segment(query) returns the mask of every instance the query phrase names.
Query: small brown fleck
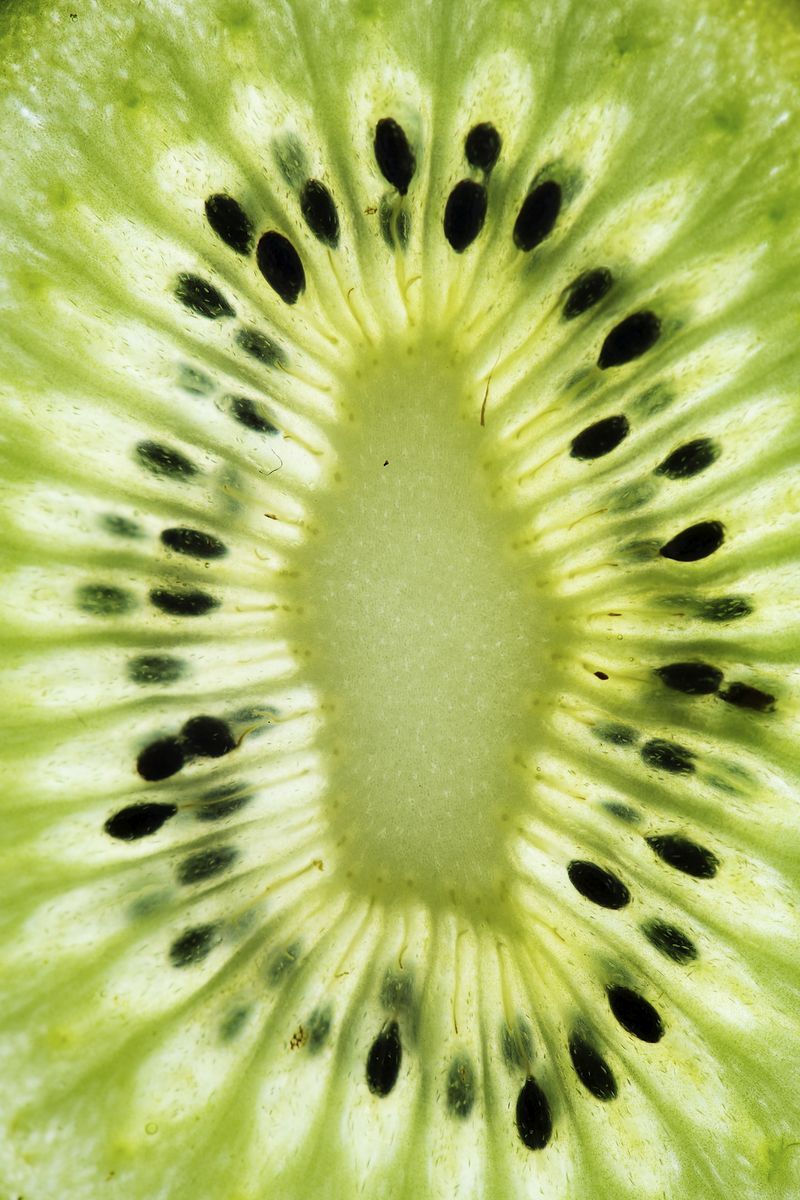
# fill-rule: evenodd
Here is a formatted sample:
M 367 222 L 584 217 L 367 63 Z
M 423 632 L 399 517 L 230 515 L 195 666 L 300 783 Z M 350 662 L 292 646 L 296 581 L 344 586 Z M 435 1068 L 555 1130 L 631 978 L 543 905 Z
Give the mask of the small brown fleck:
M 289 1045 L 290 1049 L 294 1050 L 302 1047 L 308 1040 L 308 1033 L 304 1026 L 301 1024 L 292 1036 Z

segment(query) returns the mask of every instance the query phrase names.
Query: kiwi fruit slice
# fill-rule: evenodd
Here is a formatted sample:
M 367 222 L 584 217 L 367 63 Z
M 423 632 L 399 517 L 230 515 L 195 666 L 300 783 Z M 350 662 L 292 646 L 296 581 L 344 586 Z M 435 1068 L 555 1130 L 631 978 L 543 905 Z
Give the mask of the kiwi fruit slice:
M 798 270 L 800 33 L 790 4 L 552 0 L 319 4 L 304 0 L 6 1 L 0 16 L 3 195 L 0 213 L 3 900 L 0 945 L 0 1191 L 5 1200 L 305 1200 L 789 1198 L 800 1194 L 798 934 Z

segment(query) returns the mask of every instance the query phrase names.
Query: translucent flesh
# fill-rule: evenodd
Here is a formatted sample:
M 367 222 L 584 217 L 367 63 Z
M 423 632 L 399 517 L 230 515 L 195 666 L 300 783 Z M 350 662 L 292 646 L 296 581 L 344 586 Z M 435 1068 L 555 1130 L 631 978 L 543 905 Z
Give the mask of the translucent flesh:
M 761 4 L 413 3 L 87 2 L 74 6 L 10 4 L 0 17 L 0 516 L 2 904 L 0 920 L 0 1193 L 30 1199 L 255 1200 L 461 1198 L 560 1200 L 749 1197 L 788 1200 L 800 1191 L 798 938 L 798 425 L 797 410 L 798 128 L 795 89 L 800 48 L 790 9 Z M 210 227 L 203 205 L 218 193 L 236 197 L 260 234 L 276 229 L 298 249 L 307 286 L 291 306 Z M 443 236 L 446 198 L 469 169 L 463 139 L 482 120 L 502 134 L 483 230 L 462 255 Z M 167 780 L 143 780 L 136 756 L 199 714 L 225 719 L 238 745 L 224 758 L 197 757 Z M 552 233 L 529 254 L 514 246 L 513 225 L 531 185 L 557 179 L 564 199 Z M 414 148 L 417 169 L 402 201 L 378 170 L 372 144 L 377 120 L 399 121 Z M 654 311 L 661 336 L 639 359 L 604 371 L 597 364 L 606 337 L 626 316 Z M 308 177 L 329 187 L 341 227 L 336 249 L 316 238 L 303 219 L 298 191 Z M 665 1035 L 652 1043 L 624 1028 L 608 999 L 611 988 L 629 988 L 657 1009 Z M 553 1134 L 539 1151 L 524 1144 L 515 1114 L 527 1078 L 548 1098 Z M 725 526 L 722 547 L 700 561 L 678 562 L 659 553 L 681 531 L 706 520 Z M 142 801 L 176 807 L 158 831 L 131 842 L 109 836 L 106 821 Z M 725 676 L 720 691 L 693 695 L 667 686 L 655 669 L 680 662 L 709 663 Z M 608 296 L 573 321 L 561 315 L 570 283 L 598 267 L 614 276 Z M 186 273 L 213 285 L 236 314 L 213 319 L 191 312 L 174 294 Z M 576 861 L 609 871 L 630 897 L 616 908 L 594 902 L 574 882 Z M 598 1052 L 617 1083 L 613 1099 L 594 1095 L 575 1067 L 575 1034 Z M 394 1087 L 375 1087 L 369 1052 L 396 1021 L 403 1053 Z M 596 460 L 569 453 L 577 434 L 622 415 L 628 435 Z M 678 869 L 656 850 L 664 836 L 688 838 L 718 864 L 707 877 Z M 217 537 L 227 552 L 214 559 L 173 552 L 160 535 L 184 526 Z M 698 438 L 714 443 L 715 460 L 689 478 L 657 468 Z M 158 591 L 213 601 L 204 615 L 172 616 L 156 603 Z M 242 332 L 257 330 L 281 349 L 272 364 L 243 349 Z M 690 940 L 695 955 L 666 953 L 664 929 Z M 169 661 L 160 684 L 144 679 L 143 656 Z

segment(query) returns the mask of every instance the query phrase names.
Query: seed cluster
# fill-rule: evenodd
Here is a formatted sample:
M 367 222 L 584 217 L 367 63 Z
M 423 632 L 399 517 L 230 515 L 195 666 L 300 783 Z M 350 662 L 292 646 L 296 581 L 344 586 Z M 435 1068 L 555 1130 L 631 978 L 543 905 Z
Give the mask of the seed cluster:
M 634 307 L 612 325 L 601 315 L 619 292 L 616 268 L 590 261 L 559 293 L 557 321 L 577 333 L 589 321 L 603 322 L 588 368 L 596 375 L 623 371 L 670 337 L 670 319 L 656 307 Z M 218 239 L 242 260 L 251 261 L 274 295 L 289 308 L 302 303 L 314 280 L 290 232 L 265 228 L 232 195 L 216 191 L 203 202 L 206 222 Z M 504 143 L 493 123 L 474 124 L 464 139 L 465 172 L 443 199 L 440 233 L 455 254 L 464 255 L 481 236 L 500 199 L 495 173 Z M 145 784 L 160 784 L 195 764 L 232 755 L 238 744 L 231 720 L 201 713 L 145 744 L 136 754 L 136 773 Z M 414 185 L 420 151 L 395 117 L 381 117 L 374 125 L 372 146 L 376 168 L 392 190 L 377 205 L 379 230 L 386 244 L 402 255 L 411 237 L 411 215 L 406 198 Z M 286 371 L 292 354 L 270 333 L 238 321 L 236 305 L 210 280 L 187 270 L 172 280 L 172 295 L 191 317 L 220 323 L 237 350 L 270 371 Z M 205 789 L 199 802 L 164 798 L 128 803 L 105 820 L 105 832 L 120 843 L 156 836 L 187 808 L 198 822 L 216 823 L 238 812 L 252 798 L 245 784 L 229 782 Z M 544 1083 L 535 1076 L 533 1034 L 522 1016 L 514 1029 L 502 1026 L 501 1047 L 506 1066 L 519 1080 L 514 1118 L 519 1139 L 530 1150 L 542 1150 L 553 1138 L 554 1116 Z M 651 668 L 658 685 L 692 702 L 718 701 L 755 715 L 774 712 L 776 696 L 736 677 L 726 683 L 727 668 L 689 656 Z M 391 1095 L 416 1047 L 405 1027 L 412 999 L 404 981 L 386 980 L 380 997 L 387 1016 L 367 1049 L 363 1075 L 369 1094 L 380 1099 Z M 665 867 L 699 881 L 712 881 L 725 866 L 717 853 L 675 828 L 650 827 L 636 808 L 608 800 L 605 811 L 640 835 L 644 852 Z M 530 256 L 560 229 L 571 199 L 559 172 L 549 167 L 534 177 L 514 215 L 508 242 L 519 255 Z M 301 148 L 288 146 L 280 159 L 285 178 L 296 191 L 300 217 L 330 264 L 342 241 L 344 227 L 330 186 L 305 172 Z M 586 1019 L 575 1020 L 563 1047 L 579 1084 L 591 1097 L 605 1104 L 617 1098 L 626 1081 L 613 1069 L 614 1053 Z M 593 732 L 606 745 L 634 752 L 645 769 L 676 777 L 692 777 L 698 769 L 698 752 L 668 738 L 641 735 L 629 725 L 600 721 Z M 615 401 L 615 410 L 578 429 L 564 447 L 577 472 L 587 471 L 635 437 L 642 411 Z M 669 1030 L 657 1008 L 622 970 L 598 992 L 622 1032 L 642 1043 L 658 1044 Z M 665 570 L 692 565 L 716 553 L 726 541 L 726 526 L 711 515 L 637 547 Z M 638 896 L 635 880 L 593 858 L 574 857 L 564 864 L 567 882 L 583 901 L 610 913 L 627 909 Z M 164 484 L 196 484 L 206 472 L 183 451 L 163 441 L 137 441 L 132 454 L 141 471 Z M 174 879 L 181 888 L 198 887 L 233 869 L 243 851 L 228 837 L 191 851 L 177 862 Z M 716 440 L 703 435 L 681 443 L 649 470 L 655 478 L 680 485 L 716 464 L 723 450 Z M 224 539 L 193 524 L 169 524 L 157 535 L 161 548 L 178 559 L 211 563 L 231 552 Z M 153 610 L 170 617 L 201 618 L 222 607 L 223 599 L 202 587 L 169 583 L 151 587 L 146 596 Z M 227 937 L 224 921 L 207 921 L 182 928 L 169 944 L 168 961 L 179 972 L 202 964 Z M 468 1054 L 458 1050 L 450 1060 L 441 1094 L 453 1119 L 467 1120 L 481 1097 L 476 1070 Z M 658 915 L 641 918 L 638 931 L 665 960 L 682 967 L 699 959 L 699 948 L 681 928 Z M 188 659 L 175 653 L 148 652 L 127 659 L 128 680 L 139 687 L 166 687 L 187 677 Z M 100 581 L 81 585 L 75 596 L 76 607 L 89 617 L 123 617 L 139 603 L 134 592 Z M 747 618 L 754 608 L 745 596 L 694 597 L 664 596 L 663 604 L 678 605 L 704 621 L 721 623 Z M 244 430 L 274 438 L 280 430 L 262 399 L 234 393 L 223 398 L 223 411 Z M 334 1021 L 332 1005 L 315 1009 L 292 1044 L 317 1053 L 329 1039 Z M 265 974 L 273 987 L 294 970 L 301 948 L 292 943 L 273 955 Z M 142 541 L 149 535 L 141 523 L 110 512 L 102 517 L 106 531 L 122 539 Z M 190 395 L 207 396 L 216 388 L 213 378 L 187 365 L 181 382 Z M 219 1026 L 224 1040 L 232 1040 L 245 1028 L 250 1009 L 233 1007 Z M 609 682 L 609 671 L 595 670 L 596 680 Z

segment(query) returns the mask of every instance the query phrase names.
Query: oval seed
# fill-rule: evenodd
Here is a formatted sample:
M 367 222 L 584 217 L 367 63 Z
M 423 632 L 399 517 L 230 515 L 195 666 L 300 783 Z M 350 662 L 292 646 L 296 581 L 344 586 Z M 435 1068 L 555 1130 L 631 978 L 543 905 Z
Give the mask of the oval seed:
M 218 193 L 208 197 L 205 203 L 205 214 L 210 226 L 223 242 L 242 255 L 249 253 L 252 247 L 253 227 L 249 218 L 239 203 L 232 197 L 226 194 Z
M 318 240 L 334 249 L 339 243 L 339 220 L 333 197 L 325 185 L 318 180 L 310 179 L 305 183 L 300 196 L 301 212 L 308 227 Z
M 630 892 L 624 883 L 616 876 L 591 861 L 574 860 L 568 864 L 567 872 L 570 881 L 577 891 L 585 898 L 600 906 L 611 909 L 620 909 L 630 902 Z
M 537 246 L 552 232 L 560 211 L 562 200 L 562 190 L 557 182 L 550 180 L 540 184 L 527 195 L 521 207 L 514 226 L 513 237 L 515 245 L 523 252 L 528 252 Z
M 661 323 L 656 314 L 648 310 L 632 313 L 613 328 L 604 341 L 598 359 L 598 366 L 603 370 L 624 365 L 642 356 L 658 341 L 661 331 Z
M 485 187 L 471 180 L 465 179 L 456 184 L 447 199 L 444 217 L 444 231 L 448 242 L 457 253 L 461 253 L 476 239 L 484 225 L 487 209 L 487 193 Z
M 305 272 L 297 250 L 288 239 L 276 231 L 271 231 L 263 234 L 258 243 L 256 254 L 258 267 L 267 282 L 285 303 L 293 305 L 305 289 Z
M 401 195 L 406 194 L 416 169 L 416 160 L 404 130 L 393 118 L 383 118 L 376 123 L 373 145 L 376 161 L 385 179 L 396 188 Z

